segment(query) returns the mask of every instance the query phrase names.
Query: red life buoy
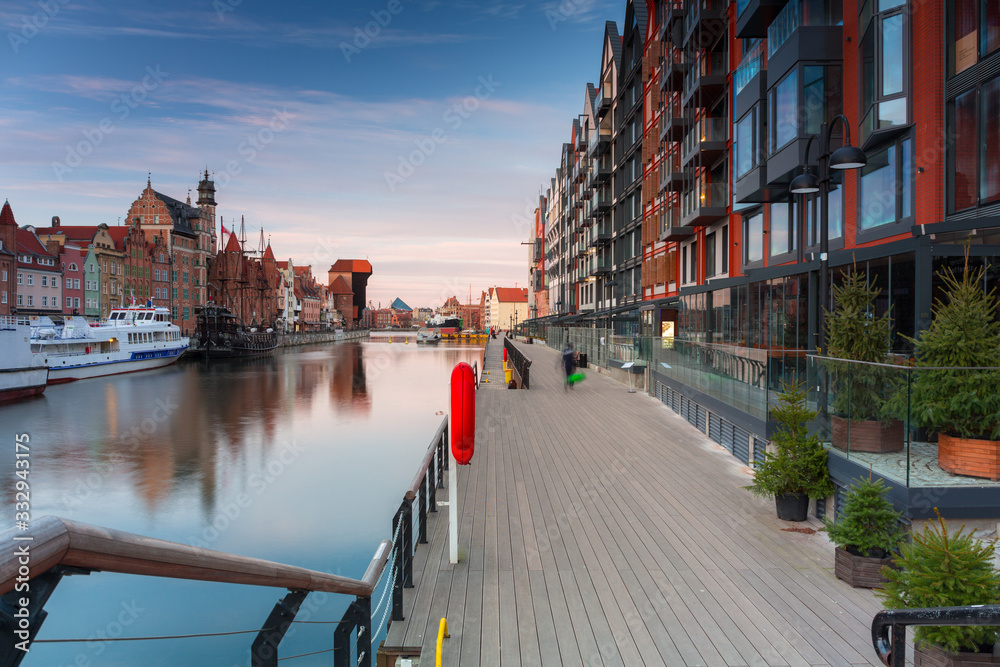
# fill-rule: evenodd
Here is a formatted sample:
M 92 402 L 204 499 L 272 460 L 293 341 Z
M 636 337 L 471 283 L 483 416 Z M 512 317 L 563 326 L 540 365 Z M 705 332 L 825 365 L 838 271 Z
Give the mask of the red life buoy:
M 90 348 L 91 347 L 87 346 L 85 352 L 86 354 L 90 354 Z
M 458 464 L 465 465 L 469 464 L 474 453 L 475 435 L 475 390 L 473 369 L 468 363 L 460 362 L 455 367 L 451 375 L 451 444 L 452 452 Z

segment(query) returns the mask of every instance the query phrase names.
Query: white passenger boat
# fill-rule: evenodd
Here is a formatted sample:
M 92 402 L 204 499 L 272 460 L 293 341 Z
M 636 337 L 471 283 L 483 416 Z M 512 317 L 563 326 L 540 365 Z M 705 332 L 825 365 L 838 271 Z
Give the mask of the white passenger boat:
M 40 395 L 46 387 L 48 375 L 48 367 L 40 356 L 31 352 L 30 345 L 31 327 L 26 324 L 18 324 L 14 318 L 0 316 L 0 402 Z
M 161 307 L 130 307 L 112 310 L 107 320 L 99 325 L 92 325 L 81 317 L 67 316 L 61 327 L 47 326 L 42 322 L 32 328 L 31 351 L 40 354 L 49 368 L 48 383 L 54 384 L 109 375 L 159 368 L 176 362 L 189 347 L 189 338 L 181 336 L 180 328 L 171 322 L 168 309 Z

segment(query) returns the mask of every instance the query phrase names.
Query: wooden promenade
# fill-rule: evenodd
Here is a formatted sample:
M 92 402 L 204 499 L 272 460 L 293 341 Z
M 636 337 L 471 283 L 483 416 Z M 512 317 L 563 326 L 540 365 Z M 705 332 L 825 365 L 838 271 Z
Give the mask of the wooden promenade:
M 392 623 L 385 647 L 421 647 L 421 665 L 433 665 L 439 620 L 447 617 L 451 638 L 444 640 L 443 665 L 669 665 L 792 665 L 880 665 L 871 646 L 869 624 L 880 606 L 869 590 L 853 589 L 833 576 L 833 548 L 824 533 L 789 532 L 787 528 L 821 528 L 817 521 L 796 525 L 776 520 L 773 501 L 756 499 L 740 487 L 750 482 L 750 470 L 659 402 L 593 371 L 572 391 L 564 391 L 557 352 L 542 345 L 517 345 L 532 361 L 530 391 L 506 390 L 502 381 L 500 340 L 489 342 L 485 367 L 492 380 L 477 393 L 477 449 L 471 465 L 459 468 L 460 563 L 448 564 L 448 507 L 430 516 L 429 543 L 416 550 L 413 588 L 404 590 L 405 620 Z

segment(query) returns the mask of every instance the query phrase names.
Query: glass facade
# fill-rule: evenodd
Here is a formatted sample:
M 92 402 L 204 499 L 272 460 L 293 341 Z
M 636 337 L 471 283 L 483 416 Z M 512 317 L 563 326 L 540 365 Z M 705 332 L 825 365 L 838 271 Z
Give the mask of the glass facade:
M 911 140 L 907 138 L 884 149 L 868 153 L 868 165 L 862 169 L 859 181 L 859 207 L 858 230 L 864 231 L 896 222 L 912 214 L 912 155 Z
M 793 69 L 775 88 L 773 94 L 774 121 L 771 142 L 771 153 L 774 153 L 797 136 L 798 103 L 797 98 L 797 70 Z
M 763 260 L 763 212 L 758 212 L 753 215 L 744 218 L 744 231 L 743 235 L 744 251 L 743 255 L 744 263 L 747 264 Z
M 1000 77 L 996 77 L 976 88 L 963 92 L 948 102 L 947 109 L 948 153 L 947 158 L 947 177 L 948 210 L 952 213 L 1000 201 L 1000 121 Z

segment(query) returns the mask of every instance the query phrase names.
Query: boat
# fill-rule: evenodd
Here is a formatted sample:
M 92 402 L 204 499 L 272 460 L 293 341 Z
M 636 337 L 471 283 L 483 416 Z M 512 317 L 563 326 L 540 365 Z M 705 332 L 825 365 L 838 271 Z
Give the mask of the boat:
M 31 327 L 27 324 L 19 324 L 16 319 L 4 316 L 0 318 L 0 350 L 3 350 L 3 365 L 0 369 L 0 403 L 40 395 L 44 392 L 48 379 L 49 370 L 42 357 L 30 350 Z
M 103 323 L 93 324 L 78 316 L 66 316 L 60 326 L 55 325 L 46 317 L 34 321 L 30 341 L 31 352 L 40 355 L 48 368 L 48 385 L 111 375 L 160 368 L 176 362 L 188 349 L 189 339 L 181 335 L 180 329 L 170 321 L 170 312 L 166 307 L 132 306 L 113 309 Z
M 270 327 L 262 330 L 256 326 L 247 326 L 235 315 L 227 307 L 210 302 L 196 310 L 197 320 L 196 336 L 197 344 L 192 350 L 206 358 L 228 358 L 251 357 L 271 354 L 278 347 L 278 334 Z
M 435 329 L 430 329 L 425 327 L 418 330 L 416 338 L 416 343 L 431 344 L 435 344 L 441 341 L 441 334 L 439 330 Z

